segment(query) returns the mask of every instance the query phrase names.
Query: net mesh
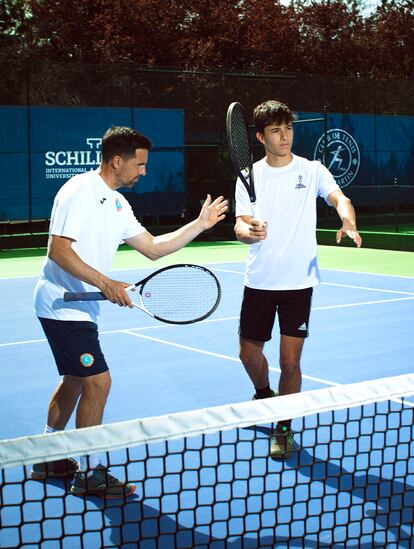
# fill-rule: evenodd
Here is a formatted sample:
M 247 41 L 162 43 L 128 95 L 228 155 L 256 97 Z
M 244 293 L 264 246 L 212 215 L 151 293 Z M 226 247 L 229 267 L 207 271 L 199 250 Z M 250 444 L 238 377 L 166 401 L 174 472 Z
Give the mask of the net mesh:
M 54 547 L 196 548 L 333 547 L 411 547 L 414 531 L 414 449 L 413 410 L 414 374 L 269 399 L 186 412 L 61 433 L 0 441 L 1 492 L 1 547 Z M 68 482 L 52 478 L 41 481 L 30 480 L 31 463 L 104 450 L 103 456 L 114 475 L 137 484 L 136 494 L 123 500 L 106 500 L 93 496 L 76 497 L 68 493 Z M 283 462 L 269 459 L 269 438 L 275 421 L 292 417 L 297 451 Z

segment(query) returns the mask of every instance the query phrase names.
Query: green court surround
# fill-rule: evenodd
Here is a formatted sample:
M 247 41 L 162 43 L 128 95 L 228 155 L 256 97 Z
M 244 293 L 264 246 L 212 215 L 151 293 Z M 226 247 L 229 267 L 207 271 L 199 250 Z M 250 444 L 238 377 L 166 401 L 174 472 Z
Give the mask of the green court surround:
M 318 252 L 320 268 L 410 277 L 414 277 L 414 256 L 411 252 L 394 250 L 382 250 L 370 248 L 358 248 L 339 245 L 330 246 L 318 245 Z M 151 268 L 155 269 L 175 263 L 217 264 L 246 261 L 248 247 L 235 241 L 222 241 L 220 242 L 193 242 L 181 250 L 171 255 L 153 262 L 125 246 L 121 247 L 117 254 L 112 269 L 118 269 Z M 46 253 L 46 248 L 35 248 L 0 251 L 0 278 L 26 276 L 38 276 Z M 329 237 L 334 240 L 336 231 L 330 231 Z

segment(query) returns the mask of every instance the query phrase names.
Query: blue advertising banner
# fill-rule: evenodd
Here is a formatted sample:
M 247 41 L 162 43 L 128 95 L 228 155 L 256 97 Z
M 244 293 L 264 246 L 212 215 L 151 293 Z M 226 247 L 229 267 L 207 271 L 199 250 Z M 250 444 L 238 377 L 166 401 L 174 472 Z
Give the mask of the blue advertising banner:
M 100 139 L 110 125 L 125 125 L 137 128 L 152 140 L 154 147 L 150 153 L 147 176 L 140 179 L 135 189 L 124 193 L 138 215 L 179 215 L 184 207 L 184 111 L 171 109 L 86 108 L 0 107 L 0 221 L 10 221 L 49 218 L 54 195 L 67 179 L 79 172 L 96 168 L 100 161 Z M 352 199 L 355 205 L 389 205 L 395 202 L 396 193 L 404 191 L 399 198 L 414 204 L 414 117 L 331 113 L 327 115 L 326 153 L 323 121 L 295 125 L 294 152 L 308 158 L 324 160 L 338 183 Z M 321 118 L 321 113 L 299 112 L 298 119 Z
M 358 205 L 387 205 L 395 200 L 394 189 L 402 186 L 407 187 L 405 195 L 414 201 L 414 117 L 402 116 L 339 114 L 327 114 L 327 141 L 326 165 L 346 194 L 352 197 L 353 202 Z M 296 154 L 323 161 L 325 141 L 323 122 L 303 124 L 295 124 Z M 320 117 L 320 113 L 298 113 L 299 120 L 303 119 Z
M 184 204 L 184 116 L 182 110 L 158 109 L 93 108 L 1 107 L 0 115 L 0 220 L 48 219 L 54 197 L 59 188 L 73 175 L 96 168 L 100 162 L 101 135 L 112 125 L 122 125 L 134 127 L 149 137 L 153 143 L 148 165 L 147 176 L 140 179 L 136 188 L 125 193 L 134 208 L 136 216 L 150 214 L 176 214 L 182 211 Z

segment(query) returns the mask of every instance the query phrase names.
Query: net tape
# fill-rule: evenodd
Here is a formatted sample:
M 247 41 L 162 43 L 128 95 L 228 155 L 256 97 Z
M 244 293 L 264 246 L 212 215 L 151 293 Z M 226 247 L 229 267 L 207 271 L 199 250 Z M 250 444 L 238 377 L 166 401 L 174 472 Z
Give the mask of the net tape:
M 397 376 L 309 391 L 277 398 L 252 401 L 207 408 L 115 423 L 81 429 L 58 432 L 46 435 L 34 435 L 0 441 L 0 468 L 39 463 L 48 460 L 62 459 L 70 455 L 81 455 L 133 447 L 140 445 L 195 436 L 289 419 L 299 418 L 329 411 L 345 409 L 387 400 L 397 400 L 401 397 L 414 395 L 414 374 Z

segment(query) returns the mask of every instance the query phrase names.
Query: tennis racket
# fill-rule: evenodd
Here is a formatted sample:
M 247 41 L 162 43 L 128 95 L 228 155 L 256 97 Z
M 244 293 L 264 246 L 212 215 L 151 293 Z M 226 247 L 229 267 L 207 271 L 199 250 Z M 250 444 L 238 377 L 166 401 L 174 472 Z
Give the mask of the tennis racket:
M 129 290 L 136 288 L 138 292 L 139 303 L 132 304 L 159 321 L 172 324 L 189 324 L 203 320 L 210 316 L 216 309 L 220 301 L 221 295 L 221 289 L 218 279 L 210 270 L 201 266 L 189 264 L 179 264 L 160 269 L 125 289 Z M 65 292 L 64 297 L 64 302 L 77 301 L 94 301 L 107 299 L 102 292 L 83 292 L 79 293 Z
M 234 102 L 229 105 L 226 120 L 226 131 L 230 156 L 236 175 L 243 183 L 248 193 L 252 207 L 253 218 L 259 219 L 257 210 L 253 171 L 253 153 L 247 118 L 244 108 L 239 102 Z

